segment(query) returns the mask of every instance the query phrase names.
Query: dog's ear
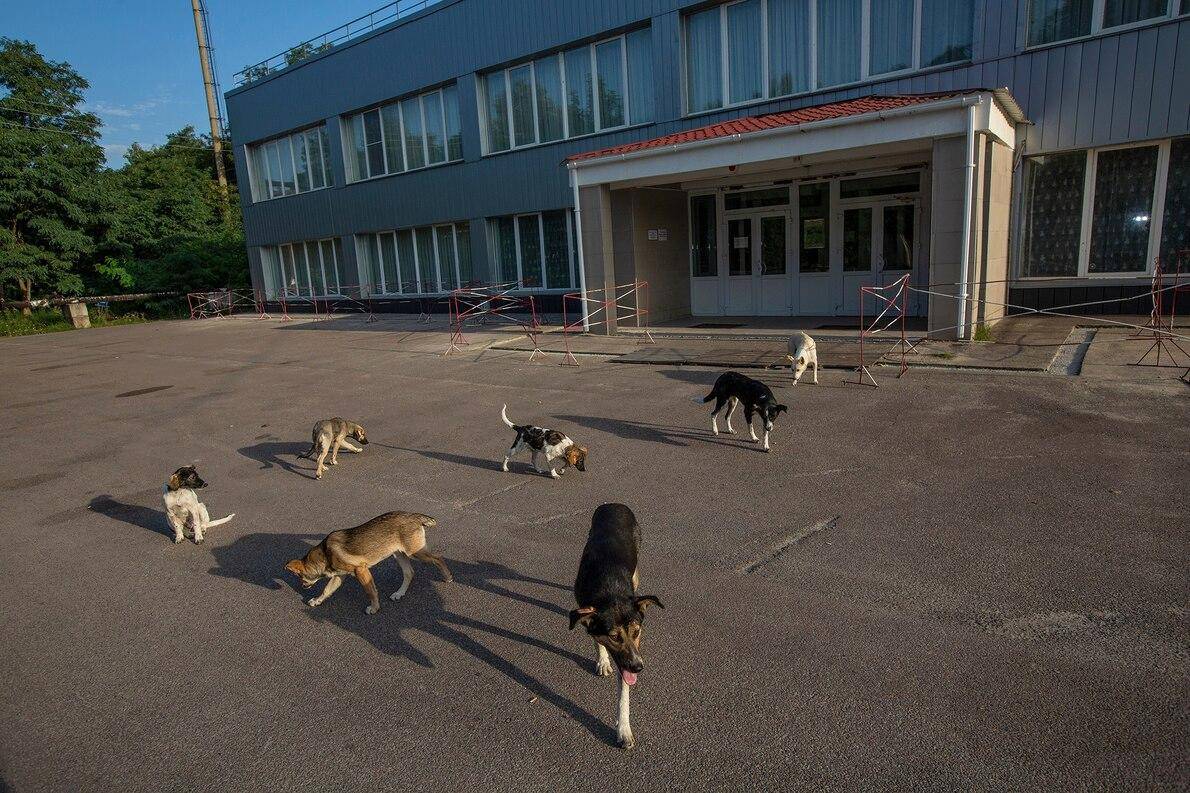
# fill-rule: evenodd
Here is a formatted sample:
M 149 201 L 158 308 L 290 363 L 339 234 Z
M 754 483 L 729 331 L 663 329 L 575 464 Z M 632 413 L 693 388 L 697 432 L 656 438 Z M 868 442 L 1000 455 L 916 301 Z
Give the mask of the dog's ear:
M 642 613 L 646 611 L 647 607 L 650 603 L 656 605 L 660 608 L 664 609 L 665 607 L 657 597 L 652 595 L 645 595 L 641 596 L 637 596 L 634 600 L 635 605 Z
M 585 625 L 596 611 L 594 607 L 581 607 L 581 608 L 570 610 L 569 615 L 569 629 L 573 630 L 576 625 L 581 622 Z
M 294 559 L 285 564 L 285 569 L 293 573 L 298 576 L 302 576 L 305 570 L 304 563 L 301 559 Z
M 178 473 L 174 472 L 171 476 L 169 480 L 169 487 L 175 490 L 180 488 L 181 486 L 180 478 Z
M 788 412 L 788 407 L 783 404 L 777 404 L 774 409 L 774 415 L 778 415 L 783 412 Z

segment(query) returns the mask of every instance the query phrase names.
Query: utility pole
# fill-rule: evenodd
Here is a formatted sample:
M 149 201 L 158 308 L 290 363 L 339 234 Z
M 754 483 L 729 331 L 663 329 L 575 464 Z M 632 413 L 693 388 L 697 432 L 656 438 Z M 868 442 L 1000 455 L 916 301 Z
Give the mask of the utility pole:
M 206 15 L 202 0 L 191 0 L 192 4 L 200 62 L 203 78 L 215 159 L 216 172 L 224 222 L 229 219 L 230 209 L 227 178 L 223 156 L 222 137 L 223 125 L 217 97 L 217 82 L 206 29 Z

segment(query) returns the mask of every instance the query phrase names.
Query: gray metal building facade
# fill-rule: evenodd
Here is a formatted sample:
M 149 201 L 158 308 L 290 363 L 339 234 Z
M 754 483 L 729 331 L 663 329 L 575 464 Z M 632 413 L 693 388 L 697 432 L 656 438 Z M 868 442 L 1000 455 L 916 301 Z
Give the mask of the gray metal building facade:
M 1128 24 L 1106 28 L 1103 14 L 1112 14 L 1117 0 L 1086 0 L 1095 18 L 1092 33 L 1029 46 L 1029 15 L 1066 13 L 1078 0 L 973 0 L 970 56 L 959 63 L 920 69 L 893 77 L 694 114 L 686 112 L 684 30 L 690 15 L 717 4 L 666 0 L 445 0 L 379 29 L 229 91 L 226 99 L 238 174 L 249 174 L 248 152 L 252 146 L 282 134 L 325 122 L 332 186 L 269 200 L 255 200 L 249 178 L 239 179 L 246 237 L 255 286 L 263 287 L 262 248 L 303 241 L 337 239 L 343 272 L 357 274 L 356 234 L 449 223 L 468 226 L 473 270 L 497 281 L 487 218 L 573 208 L 576 194 L 563 160 L 574 154 L 657 137 L 726 120 L 830 103 L 870 95 L 898 95 L 1006 88 L 1029 123 L 1020 125 L 1009 165 L 1012 182 L 1012 234 L 1008 249 L 1011 303 L 1054 305 L 1148 289 L 1135 277 L 1021 278 L 1022 162 L 1037 155 L 1148 141 L 1170 141 L 1190 131 L 1190 0 L 1156 0 L 1165 12 Z M 481 74 L 642 27 L 650 31 L 653 120 L 612 131 L 490 154 L 483 153 Z M 456 86 L 463 160 L 355 183 L 348 181 L 349 149 L 343 118 L 381 103 L 450 85 Z M 1172 212 L 1182 196 L 1167 201 L 1166 246 L 1186 247 L 1185 215 Z M 1185 190 L 1169 171 L 1167 190 Z

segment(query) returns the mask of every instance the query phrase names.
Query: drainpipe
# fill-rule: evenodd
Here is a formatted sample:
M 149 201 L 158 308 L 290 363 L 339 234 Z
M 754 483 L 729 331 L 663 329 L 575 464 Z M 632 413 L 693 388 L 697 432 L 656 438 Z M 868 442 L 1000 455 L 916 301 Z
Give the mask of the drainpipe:
M 581 214 L 579 195 L 579 188 L 576 171 L 571 163 L 568 167 L 574 200 L 576 246 L 578 254 L 578 261 L 579 281 L 584 332 L 589 332 L 589 322 L 586 301 L 586 294 L 587 290 L 583 250 Z
M 964 197 L 964 211 L 962 233 L 962 247 L 960 265 L 960 282 L 959 286 L 960 312 L 957 324 L 957 335 L 960 340 L 965 338 L 967 331 L 966 313 L 968 304 L 968 287 L 970 260 L 970 244 L 971 240 L 974 178 L 976 166 L 975 137 L 975 112 L 977 106 L 973 104 L 967 107 L 966 155 Z

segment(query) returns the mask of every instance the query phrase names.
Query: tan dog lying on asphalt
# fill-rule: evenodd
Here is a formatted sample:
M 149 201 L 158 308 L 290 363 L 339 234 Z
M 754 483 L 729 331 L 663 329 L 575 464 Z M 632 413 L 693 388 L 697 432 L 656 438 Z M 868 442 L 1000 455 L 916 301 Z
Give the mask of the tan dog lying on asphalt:
M 365 431 L 358 423 L 337 417 L 330 419 L 318 421 L 312 429 L 312 444 L 309 450 L 300 456 L 310 458 L 316 450 L 320 451 L 317 462 L 316 479 L 320 479 L 325 468 L 324 461 L 329 451 L 331 455 L 330 465 L 338 465 L 337 454 L 340 447 L 344 447 L 353 452 L 360 453 L 362 449 L 349 442 L 346 438 L 351 437 L 365 445 L 368 443 Z
M 403 580 L 399 589 L 389 597 L 394 601 L 399 600 L 407 591 L 413 578 L 413 569 L 408 557 L 435 564 L 449 583 L 453 579 L 442 558 L 430 552 L 426 546 L 426 529 L 436 526 L 435 518 L 423 514 L 404 512 L 387 512 L 357 527 L 332 532 L 302 558 L 291 560 L 285 567 L 300 578 L 303 587 L 310 588 L 321 578 L 329 579 L 322 593 L 306 602 L 312 607 L 318 606 L 339 588 L 345 576 L 354 575 L 369 596 L 370 603 L 366 609 L 368 615 L 376 614 L 380 607 L 379 595 L 369 569 L 391 554 L 403 571 Z

